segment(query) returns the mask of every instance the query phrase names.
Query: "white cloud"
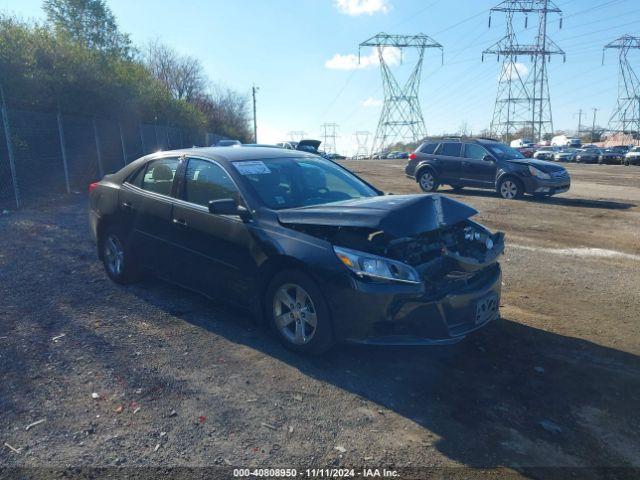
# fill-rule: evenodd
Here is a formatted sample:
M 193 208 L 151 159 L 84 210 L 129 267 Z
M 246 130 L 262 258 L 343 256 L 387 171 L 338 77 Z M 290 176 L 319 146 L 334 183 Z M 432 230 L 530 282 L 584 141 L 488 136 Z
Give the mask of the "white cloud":
M 339 11 L 344 14 L 355 16 L 364 14 L 371 15 L 378 12 L 386 14 L 391 8 L 391 7 L 387 0 L 336 0 L 335 4 Z
M 379 99 L 375 99 L 371 97 L 370 97 L 361 103 L 365 107 L 378 107 L 382 106 L 383 102 L 383 101 Z
M 325 67 L 329 69 L 344 70 L 349 70 L 362 69 L 372 67 L 379 65 L 379 61 L 377 49 L 373 49 L 369 55 L 361 56 L 359 63 L 357 54 L 349 54 L 343 55 L 337 53 L 330 59 L 325 62 Z M 383 56 L 387 64 L 391 66 L 399 64 L 401 59 L 401 50 L 395 47 L 383 47 Z
M 520 78 L 524 81 L 527 74 L 529 70 L 528 70 L 527 66 L 519 62 L 503 65 L 503 69 L 498 79 L 500 81 L 505 82 L 505 81 L 517 79 L 519 74 Z

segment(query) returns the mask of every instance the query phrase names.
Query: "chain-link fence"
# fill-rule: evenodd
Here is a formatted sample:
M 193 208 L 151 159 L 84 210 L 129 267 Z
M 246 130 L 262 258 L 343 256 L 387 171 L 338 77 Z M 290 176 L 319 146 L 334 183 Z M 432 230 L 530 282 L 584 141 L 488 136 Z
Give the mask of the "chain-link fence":
M 58 193 L 68 193 L 85 190 L 90 183 L 109 173 L 113 173 L 132 161 L 150 152 L 197 146 L 208 146 L 225 137 L 211 133 L 204 133 L 177 127 L 138 124 L 122 121 L 90 117 L 7 109 L 3 108 L 0 120 L 0 204 L 4 209 L 11 206 L 18 207 Z

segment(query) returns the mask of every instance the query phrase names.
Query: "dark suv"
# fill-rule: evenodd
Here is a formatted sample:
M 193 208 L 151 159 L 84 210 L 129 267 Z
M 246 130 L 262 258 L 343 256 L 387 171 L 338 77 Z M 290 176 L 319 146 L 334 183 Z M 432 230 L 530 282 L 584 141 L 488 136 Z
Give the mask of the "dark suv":
M 525 157 L 518 151 L 502 143 L 491 139 L 453 138 L 425 142 L 411 155 L 405 170 L 406 175 L 416 180 L 424 192 L 434 192 L 440 184 L 449 184 L 455 189 L 460 189 L 466 186 L 496 190 L 503 198 L 509 199 L 520 198 L 525 193 L 540 197 L 547 196 L 568 191 L 570 187 L 570 176 L 565 168 L 553 163 Z

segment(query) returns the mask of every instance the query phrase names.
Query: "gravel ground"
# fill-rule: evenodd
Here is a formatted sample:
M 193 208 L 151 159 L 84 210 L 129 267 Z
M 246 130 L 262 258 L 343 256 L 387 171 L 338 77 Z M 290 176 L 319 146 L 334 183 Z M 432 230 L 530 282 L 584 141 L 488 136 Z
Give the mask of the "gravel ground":
M 87 228 L 86 197 L 79 194 L 0 216 L 0 443 L 10 444 L 0 449 L 0 465 L 37 467 L 100 466 L 184 466 L 295 467 L 312 466 L 431 467 L 479 469 L 495 467 L 494 476 L 550 477 L 555 471 L 530 470 L 534 467 L 587 467 L 579 476 L 596 478 L 604 473 L 594 467 L 640 467 L 640 272 L 640 168 L 571 165 L 572 191 L 547 201 L 503 201 L 486 191 L 443 192 L 477 207 L 481 223 L 507 231 L 501 320 L 456 345 L 426 348 L 371 348 L 340 346 L 322 358 L 302 358 L 286 351 L 246 314 L 153 279 L 125 288 L 109 282 L 98 261 Z M 345 164 L 384 189 L 398 193 L 418 192 L 416 184 L 403 176 L 403 162 L 358 161 Z

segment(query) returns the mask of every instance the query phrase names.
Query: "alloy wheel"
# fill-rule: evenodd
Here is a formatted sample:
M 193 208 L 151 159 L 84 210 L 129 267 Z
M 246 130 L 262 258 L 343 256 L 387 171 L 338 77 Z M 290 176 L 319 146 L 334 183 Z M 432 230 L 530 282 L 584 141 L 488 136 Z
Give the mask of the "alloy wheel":
M 513 199 L 517 196 L 518 192 L 518 186 L 514 181 L 510 180 L 505 180 L 501 185 L 500 190 L 501 196 L 506 199 Z
M 122 274 L 124 267 L 124 249 L 121 242 L 116 235 L 110 234 L 105 241 L 104 254 L 106 267 L 113 276 L 118 277 Z
M 296 345 L 303 345 L 309 343 L 315 335 L 317 326 L 317 313 L 313 302 L 310 296 L 301 286 L 292 283 L 288 283 L 279 287 L 274 296 L 273 305 L 273 315 L 275 322 L 277 328 L 284 338 Z
M 428 191 L 432 190 L 434 188 L 435 180 L 432 174 L 433 173 L 427 171 L 427 172 L 423 173 L 420 178 L 420 186 L 424 189 L 422 190 Z

